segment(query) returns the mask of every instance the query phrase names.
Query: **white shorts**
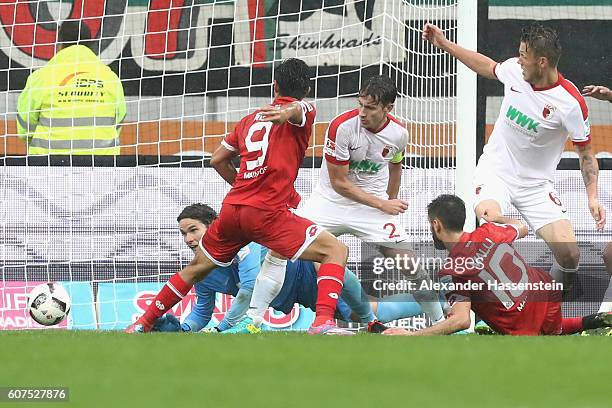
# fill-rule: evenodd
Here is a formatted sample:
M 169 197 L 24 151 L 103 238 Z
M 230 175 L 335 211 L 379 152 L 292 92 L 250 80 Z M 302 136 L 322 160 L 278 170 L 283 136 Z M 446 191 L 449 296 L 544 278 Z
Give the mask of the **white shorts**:
M 512 204 L 520 213 L 532 229 L 536 231 L 548 224 L 565 219 L 569 220 L 566 209 L 552 183 L 546 182 L 536 186 L 523 186 L 503 181 L 495 172 L 480 165 L 476 170 L 474 182 L 474 210 L 480 202 L 487 200 L 493 200 L 499 203 L 503 213 L 507 212 L 509 205 Z
M 409 238 L 402 225 L 398 216 L 388 215 L 377 209 L 357 203 L 353 203 L 349 205 L 335 203 L 326 199 L 315 190 L 305 204 L 295 211 L 296 215 L 307 218 L 336 236 L 350 234 L 365 242 L 371 243 L 390 248 L 404 248 L 408 247 Z

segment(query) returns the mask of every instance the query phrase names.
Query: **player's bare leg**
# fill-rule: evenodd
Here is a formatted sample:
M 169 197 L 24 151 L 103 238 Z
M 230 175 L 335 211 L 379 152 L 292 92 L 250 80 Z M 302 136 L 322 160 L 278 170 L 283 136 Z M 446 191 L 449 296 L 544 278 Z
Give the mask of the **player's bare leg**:
M 406 256 L 413 261 L 407 263 L 408 269 L 400 270 L 407 279 L 414 282 L 419 289 L 423 281 L 429 280 L 429 276 L 423 267 L 419 262 L 413 251 L 403 248 L 395 248 L 381 247 L 380 249 L 384 256 L 388 258 L 394 258 L 399 255 L 401 257 Z M 422 290 L 418 289 L 410 292 L 434 325 L 435 324 L 445 319 L 439 299 L 439 295 L 437 291 L 429 290 Z
M 143 332 L 149 332 L 157 319 L 169 310 L 186 296 L 194 284 L 202 279 L 217 266 L 197 247 L 193 260 L 183 269 L 171 277 L 148 307 L 144 314 L 134 323 L 126 329 L 126 333 Z
M 554 261 L 550 273 L 553 279 L 564 284 L 564 294 L 569 293 L 574 282 L 580 257 L 580 253 L 574 231 L 569 220 L 559 220 L 544 226 L 537 230 L 536 234 L 545 241 L 553 253 L 554 257 Z
M 602 303 L 600 307 L 599 312 L 612 312 L 612 242 L 609 242 L 604 249 L 602 257 L 605 265 L 606 269 L 608 275 L 611 279 L 603 298 Z
M 343 287 L 344 273 L 345 266 L 348 258 L 348 248 L 330 233 L 326 231 L 322 231 L 317 237 L 306 249 L 299 258 L 302 259 L 320 263 L 321 265 L 317 273 L 317 290 L 316 313 L 315 320 L 309 330 L 310 334 L 351 334 L 353 333 L 335 328 L 334 316 L 338 300 Z
M 582 335 L 603 335 L 612 336 L 612 329 L 608 326 L 612 326 L 612 279 L 611 279 L 605 293 L 600 307 L 598 311 L 594 316 L 597 317 L 592 321 L 596 322 L 607 323 L 603 328 L 594 328 L 591 330 L 586 330 L 582 332 Z M 604 249 L 602 256 L 608 277 L 612 278 L 612 242 L 609 242 Z

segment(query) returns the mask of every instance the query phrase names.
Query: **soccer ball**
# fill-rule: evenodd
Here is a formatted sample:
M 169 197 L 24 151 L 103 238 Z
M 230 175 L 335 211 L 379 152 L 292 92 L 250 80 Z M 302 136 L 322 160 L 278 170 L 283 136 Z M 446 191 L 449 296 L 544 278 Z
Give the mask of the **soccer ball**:
M 29 295 L 28 302 L 29 313 L 33 320 L 42 325 L 47 326 L 55 325 L 59 323 L 68 315 L 71 305 L 70 297 L 65 289 L 58 283 L 46 283 L 39 285 L 32 289 Z

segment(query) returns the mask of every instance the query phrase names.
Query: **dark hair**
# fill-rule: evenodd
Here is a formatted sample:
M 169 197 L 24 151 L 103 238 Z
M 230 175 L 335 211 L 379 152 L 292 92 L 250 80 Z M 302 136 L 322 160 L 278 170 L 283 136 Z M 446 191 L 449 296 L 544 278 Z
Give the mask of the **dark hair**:
M 394 103 L 397 95 L 397 89 L 395 84 L 388 76 L 380 75 L 371 77 L 365 81 L 359 92 L 360 97 L 370 96 L 375 100 L 377 104 L 380 103 L 386 105 Z
M 548 59 L 550 66 L 556 67 L 560 59 L 562 50 L 559 38 L 557 32 L 551 28 L 542 26 L 541 24 L 534 23 L 522 29 L 521 42 L 526 44 L 527 49 L 533 49 L 534 54 L 538 57 L 545 57 Z
M 285 60 L 275 68 L 274 78 L 278 85 L 278 90 L 280 95 L 302 100 L 307 95 L 310 89 L 310 72 L 309 68 L 305 62 L 296 58 L 290 58 Z
M 208 227 L 217 217 L 217 213 L 209 206 L 201 203 L 197 203 L 188 206 L 183 209 L 177 218 L 179 222 L 183 219 L 188 218 L 198 220 Z
M 429 220 L 439 219 L 445 228 L 450 231 L 457 232 L 461 232 L 464 226 L 466 217 L 466 210 L 465 205 L 462 199 L 455 195 L 443 194 L 434 199 L 427 207 Z

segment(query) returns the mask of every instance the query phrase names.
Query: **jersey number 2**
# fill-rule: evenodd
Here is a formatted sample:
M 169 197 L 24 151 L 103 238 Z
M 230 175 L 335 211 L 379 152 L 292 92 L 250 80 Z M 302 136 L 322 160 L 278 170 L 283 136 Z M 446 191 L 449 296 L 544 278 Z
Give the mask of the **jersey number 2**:
M 391 239 L 400 237 L 400 235 L 396 233 L 396 226 L 392 223 L 386 223 L 383 227 L 384 230 L 387 230 L 388 227 L 390 231 L 389 233 L 389 237 L 387 238 Z
M 249 129 L 245 141 L 245 145 L 249 154 L 255 152 L 261 152 L 261 155 L 254 160 L 250 160 L 246 161 L 246 170 L 251 171 L 259 167 L 264 163 L 268 148 L 269 135 L 273 124 L 272 122 L 255 122 Z M 253 141 L 253 136 L 263 133 L 261 140 Z

